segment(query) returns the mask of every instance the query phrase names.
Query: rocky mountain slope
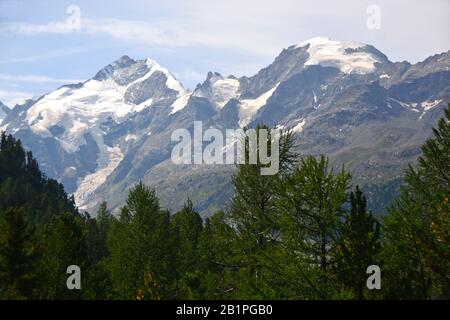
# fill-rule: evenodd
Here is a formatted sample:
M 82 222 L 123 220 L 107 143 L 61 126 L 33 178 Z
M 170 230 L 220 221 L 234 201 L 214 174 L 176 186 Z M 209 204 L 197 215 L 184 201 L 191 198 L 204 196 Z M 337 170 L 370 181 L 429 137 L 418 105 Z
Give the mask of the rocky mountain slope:
M 69 192 L 75 193 L 77 204 L 82 208 L 94 210 L 100 201 L 107 200 L 112 209 L 121 206 L 131 185 L 141 180 L 155 187 L 167 207 L 177 210 L 189 196 L 204 214 L 210 214 L 213 210 L 224 206 L 232 191 L 229 181 L 233 165 L 176 165 L 170 160 L 171 150 L 175 143 L 169 138 L 175 129 L 184 128 L 192 131 L 194 120 L 202 120 L 204 128 L 213 127 L 223 130 L 264 123 L 297 132 L 298 152 L 303 155 L 324 153 L 330 156 L 336 164 L 344 164 L 353 172 L 356 183 L 375 186 L 398 180 L 407 163 L 413 163 L 420 151 L 420 146 L 431 133 L 431 129 L 450 99 L 450 51 L 430 57 L 422 62 L 413 65 L 407 62 L 392 62 L 382 53 L 372 46 L 353 42 L 341 42 L 319 37 L 284 49 L 269 66 L 250 77 L 223 76 L 212 71 L 191 93 L 167 70 L 151 59 L 137 60 L 124 56 L 99 71 L 93 78 L 81 83 L 64 86 L 37 99 L 15 107 L 3 117 L 2 129 L 12 133 L 23 141 L 25 146 L 31 149 L 47 174 L 60 180 Z
M 0 126 L 3 120 L 7 115 L 10 111 L 10 109 L 4 104 L 0 101 Z

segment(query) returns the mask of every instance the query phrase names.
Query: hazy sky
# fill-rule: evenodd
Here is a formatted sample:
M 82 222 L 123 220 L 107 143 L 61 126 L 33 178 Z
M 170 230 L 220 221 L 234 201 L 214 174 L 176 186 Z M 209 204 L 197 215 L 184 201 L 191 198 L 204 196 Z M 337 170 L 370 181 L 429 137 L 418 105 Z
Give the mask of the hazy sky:
M 100 1 L 0 0 L 0 100 L 12 106 L 16 101 L 49 92 L 65 83 L 74 83 L 91 77 L 101 68 L 125 54 L 136 59 L 150 57 L 169 69 L 186 87 L 193 88 L 196 83 L 203 81 L 208 71 L 217 71 L 223 74 L 251 75 L 269 64 L 282 49 L 316 36 L 326 36 L 336 40 L 349 40 L 372 44 L 387 55 L 392 61 L 417 62 L 427 57 L 450 49 L 450 0 L 340 0 L 278 1 L 254 0 L 217 0 Z M 76 19 L 78 7 L 80 11 L 80 20 Z

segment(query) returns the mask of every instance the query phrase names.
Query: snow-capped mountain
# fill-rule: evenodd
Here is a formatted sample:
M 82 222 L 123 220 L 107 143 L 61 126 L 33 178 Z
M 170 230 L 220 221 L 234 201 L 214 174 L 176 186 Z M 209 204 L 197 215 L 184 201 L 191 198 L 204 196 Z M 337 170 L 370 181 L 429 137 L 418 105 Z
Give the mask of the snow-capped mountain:
M 320 65 L 326 67 L 334 67 L 347 74 L 353 73 L 364 74 L 372 73 L 376 71 L 376 64 L 379 63 L 387 62 L 387 58 L 375 49 L 360 43 L 352 42 L 344 42 L 334 41 L 328 38 L 321 37 L 317 37 L 301 43 L 295 46 L 295 48 L 307 48 L 308 55 L 308 59 L 304 62 L 304 66 L 315 65 Z
M 39 98 L 16 117 L 10 121 L 13 132 L 20 136 L 22 132 L 29 132 L 35 139 L 46 142 L 45 152 L 49 152 L 50 159 L 44 160 L 44 165 L 51 166 L 53 170 L 46 170 L 51 175 L 56 175 L 70 185 L 68 190 L 76 191 L 76 198 L 79 203 L 83 203 L 85 196 L 95 190 L 117 166 L 123 158 L 120 141 L 110 144 L 104 140 L 111 128 L 108 124 L 118 125 L 134 114 L 138 113 L 144 109 L 160 105 L 167 107 L 167 113 L 171 112 L 178 99 L 188 93 L 184 88 L 167 70 L 151 59 L 135 61 L 125 55 L 116 61 L 100 70 L 93 78 L 82 83 L 64 86 Z M 57 159 L 58 154 L 63 158 L 63 166 L 54 168 L 53 158 Z M 136 137 L 131 134 L 121 138 L 126 142 Z
M 450 98 L 450 52 L 434 56 L 414 65 L 404 62 L 392 62 L 382 53 L 372 46 L 353 42 L 342 42 L 319 37 L 283 49 L 274 62 L 251 77 L 223 76 L 216 72 L 209 72 L 205 80 L 190 92 L 166 69 L 151 59 L 135 61 L 126 55 L 100 70 L 94 77 L 82 83 L 64 86 L 37 99 L 15 107 L 3 117 L 3 128 L 21 138 L 25 146 L 32 150 L 47 174 L 60 180 L 69 192 L 75 194 L 78 206 L 91 210 L 105 199 L 113 209 L 122 205 L 129 188 L 140 179 L 156 187 L 166 206 L 176 210 L 188 196 L 206 213 L 223 204 L 231 193 L 229 181 L 233 166 L 187 165 L 176 165 L 171 162 L 170 155 L 173 144 L 169 138 L 173 130 L 180 128 L 192 129 L 194 120 L 202 120 L 204 127 L 234 128 L 263 123 L 298 132 L 299 153 L 304 154 L 327 154 L 337 163 L 345 163 L 359 179 L 358 183 L 384 183 L 400 176 L 405 165 L 417 158 L 420 144 L 429 136 L 431 128 Z

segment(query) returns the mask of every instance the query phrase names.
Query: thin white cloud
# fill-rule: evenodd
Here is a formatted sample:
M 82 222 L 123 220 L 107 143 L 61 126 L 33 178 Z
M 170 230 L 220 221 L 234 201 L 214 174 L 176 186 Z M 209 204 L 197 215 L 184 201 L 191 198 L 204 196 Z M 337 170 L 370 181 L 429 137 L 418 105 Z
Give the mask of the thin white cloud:
M 14 63 L 31 62 L 51 59 L 65 56 L 94 51 L 100 49 L 106 48 L 106 45 L 97 45 L 93 46 L 77 46 L 65 48 L 64 49 L 48 51 L 41 54 L 38 54 L 13 58 L 8 59 L 0 60 L 0 64 L 10 63 Z M 1 31 L 1 26 L 0 29 Z
M 41 35 L 48 34 L 94 36 L 116 39 L 118 43 L 131 42 L 144 45 L 168 48 L 193 47 L 207 50 L 213 48 L 235 51 L 234 61 L 224 61 L 228 64 L 239 63 L 241 54 L 264 59 L 272 58 L 280 52 L 282 48 L 319 35 L 328 36 L 337 40 L 351 40 L 372 44 L 384 52 L 394 61 L 406 59 L 413 62 L 435 53 L 449 50 L 448 30 L 449 22 L 447 13 L 450 6 L 449 0 L 433 1 L 433 5 L 423 1 L 400 0 L 396 1 L 377 0 L 375 4 L 380 6 L 382 14 L 382 28 L 378 31 L 368 30 L 366 23 L 368 6 L 374 4 L 372 0 L 354 1 L 345 0 L 341 1 L 321 0 L 310 1 L 292 0 L 275 1 L 271 0 L 232 0 L 219 2 L 210 0 L 180 1 L 167 0 L 163 2 L 139 2 L 139 11 L 135 10 L 125 11 L 112 0 L 105 14 L 124 17 L 120 19 L 88 16 L 84 14 L 82 5 L 80 29 L 73 30 L 64 20 L 40 24 L 17 22 L 0 24 L 0 34 Z M 121 11 L 119 15 L 114 14 L 119 7 Z
M 33 35 L 45 33 L 64 34 L 68 34 L 74 31 L 67 26 L 66 22 L 62 21 L 57 21 L 55 22 L 50 22 L 46 24 L 36 24 L 30 23 L 14 22 L 4 23 L 0 24 L 0 29 L 9 32 L 24 35 Z
M 84 80 L 76 79 L 66 79 L 54 78 L 45 76 L 29 75 L 16 75 L 0 74 L 0 80 L 4 80 L 18 82 L 42 83 L 76 83 L 81 82 Z
M 259 30 L 250 30 L 251 32 L 243 33 L 241 28 L 237 25 L 221 29 L 208 21 L 192 21 L 197 17 L 190 17 L 176 22 L 171 18 L 152 21 L 147 21 L 105 18 L 92 19 L 82 17 L 80 29 L 73 30 L 63 21 L 50 22 L 46 24 L 38 24 L 17 22 L 0 24 L 0 32 L 6 34 L 10 33 L 28 36 L 47 34 L 79 35 L 108 36 L 118 40 L 131 42 L 153 46 L 172 48 L 192 46 L 197 46 L 232 49 L 259 55 L 272 55 L 276 46 L 278 51 L 282 46 L 281 41 L 267 40 L 267 32 L 263 33 Z
M 21 103 L 25 101 L 27 99 L 29 99 L 35 96 L 35 94 L 31 92 L 22 91 L 6 90 L 0 90 L 0 101 L 1 101 L 6 105 L 11 108 L 17 104 L 17 103 Z
M 372 0 L 345 0 L 337 2 L 330 0 L 285 0 L 281 1 L 265 0 L 230 0 L 221 2 L 208 0 L 185 1 L 168 0 L 161 2 L 140 2 L 135 6 L 138 10 L 124 10 L 112 0 L 109 8 L 97 16 L 89 13 L 89 4 L 80 2 L 81 12 L 80 29 L 72 29 L 64 20 L 64 15 L 57 21 L 45 23 L 14 22 L 0 23 L 0 35 L 8 40 L 9 35 L 36 36 L 56 45 L 43 36 L 56 35 L 71 43 L 72 38 L 87 44 L 104 44 L 122 48 L 121 54 L 132 54 L 129 47 L 144 47 L 145 54 L 152 54 L 151 50 L 167 49 L 172 52 L 168 59 L 180 60 L 171 63 L 171 69 L 184 84 L 191 87 L 204 80 L 206 69 L 236 76 L 251 75 L 270 63 L 283 48 L 319 35 L 338 40 L 360 41 L 374 45 L 394 61 L 405 60 L 416 62 L 438 52 L 447 51 L 450 47 L 447 31 L 449 24 L 446 13 L 450 7 L 450 1 L 434 2 L 432 6 L 420 1 L 402 0 L 395 1 L 377 0 L 382 12 L 382 29 L 378 31 L 367 30 L 367 6 L 373 4 Z M 22 57 L 5 56 L 0 64 L 41 60 L 87 51 L 86 47 L 75 47 Z M 178 52 L 187 58 L 179 59 Z M 34 79 L 38 82 L 45 79 Z M 14 45 L 12 37 L 10 43 Z

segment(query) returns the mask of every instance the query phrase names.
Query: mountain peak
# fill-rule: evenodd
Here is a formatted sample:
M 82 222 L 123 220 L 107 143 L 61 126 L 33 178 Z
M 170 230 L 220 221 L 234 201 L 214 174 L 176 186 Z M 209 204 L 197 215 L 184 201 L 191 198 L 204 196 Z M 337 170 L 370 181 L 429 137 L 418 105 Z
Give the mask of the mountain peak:
M 206 98 L 214 105 L 219 108 L 222 108 L 230 99 L 239 97 L 239 90 L 240 84 L 239 80 L 235 77 L 231 75 L 226 77 L 217 72 L 208 72 L 206 80 L 202 84 L 198 84 L 193 93 L 194 96 Z
M 120 58 L 107 65 L 97 72 L 93 79 L 99 81 L 105 80 L 109 78 L 118 70 L 126 69 L 131 67 L 132 66 L 137 64 L 140 60 L 137 61 L 131 58 L 127 55 L 122 55 Z
M 216 72 L 209 71 L 207 74 L 207 76 L 206 81 L 210 81 L 212 78 L 216 78 L 218 77 L 223 78 L 223 77 L 220 73 Z
M 139 60 L 135 60 L 126 55 L 124 55 L 117 60 L 103 68 L 94 76 L 93 80 L 102 81 L 112 78 L 119 86 L 126 86 L 130 85 L 134 82 L 142 82 L 147 80 L 156 72 L 164 74 L 166 78 L 166 84 L 168 88 L 178 92 L 182 95 L 186 93 L 186 90 L 180 82 L 170 73 L 168 69 L 163 67 L 156 61 L 150 58 Z
M 136 63 L 136 61 L 132 59 L 127 55 L 124 55 L 115 61 L 114 60 L 114 64 L 121 68 L 124 68 L 129 66 L 135 63 Z
M 141 60 L 151 69 L 152 67 L 161 68 L 161 66 L 158 62 L 153 59 L 149 58 L 145 58 L 147 59 Z
M 365 44 L 357 42 L 340 41 L 331 39 L 330 37 L 322 36 L 317 36 L 302 42 L 296 45 L 296 47 L 303 47 L 309 44 L 314 46 L 317 45 L 335 45 L 339 44 L 345 46 L 364 46 Z
M 373 72 L 375 69 L 375 63 L 380 62 L 387 58 L 377 50 L 372 50 L 374 48 L 363 43 L 346 41 L 338 41 L 325 37 L 320 36 L 305 41 L 293 46 L 294 49 L 305 48 L 310 56 L 304 65 L 319 65 L 338 68 L 345 73 L 353 73 L 364 74 Z

